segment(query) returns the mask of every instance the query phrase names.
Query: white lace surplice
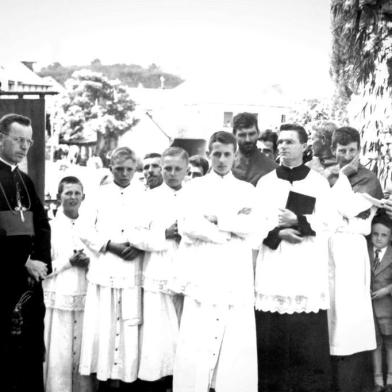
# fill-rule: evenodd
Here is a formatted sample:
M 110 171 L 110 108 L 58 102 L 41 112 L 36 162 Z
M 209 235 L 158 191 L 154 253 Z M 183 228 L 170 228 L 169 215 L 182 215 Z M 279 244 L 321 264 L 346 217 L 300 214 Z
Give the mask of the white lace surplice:
M 262 242 L 267 232 L 278 226 L 278 219 L 279 209 L 285 208 L 289 192 L 292 191 L 311 196 L 316 198 L 315 213 L 305 216 L 317 236 L 306 236 L 300 244 L 292 244 L 286 241 L 281 241 L 277 249 L 273 250 L 261 243 L 256 266 L 256 281 L 255 285 L 256 297 L 256 309 L 266 311 L 291 314 L 302 312 L 317 312 L 321 309 L 329 309 L 328 268 L 328 229 L 335 224 L 336 212 L 331 206 L 329 185 L 325 179 L 312 169 L 307 176 L 302 180 L 290 182 L 277 177 L 276 171 L 272 172 L 261 178 L 256 187 L 258 212 L 256 212 L 261 231 L 258 241 Z

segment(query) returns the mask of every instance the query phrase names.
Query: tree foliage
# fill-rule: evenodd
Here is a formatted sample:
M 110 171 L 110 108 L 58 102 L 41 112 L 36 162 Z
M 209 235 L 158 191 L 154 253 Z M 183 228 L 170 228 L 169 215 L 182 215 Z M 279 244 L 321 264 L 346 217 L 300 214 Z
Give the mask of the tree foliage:
M 362 134 L 364 155 L 367 160 L 368 167 L 378 174 L 385 188 L 390 187 L 392 169 L 390 147 L 391 143 L 392 123 L 391 109 L 392 101 L 392 0 L 331 0 L 332 29 L 333 39 L 331 62 L 331 74 L 335 82 L 336 90 L 333 108 L 333 112 L 342 122 L 346 121 L 358 128 Z
M 337 87 L 337 93 L 335 97 L 335 111 L 341 110 L 341 115 L 344 116 L 346 107 L 353 93 L 361 93 L 365 90 L 369 94 L 383 95 L 385 93 L 390 93 L 392 85 L 392 2 L 388 0 L 331 0 L 331 8 L 333 43 L 331 61 L 331 73 Z M 383 68 L 386 78 L 379 76 Z
M 331 107 L 329 100 L 311 99 L 306 99 L 296 103 L 291 111 L 288 115 L 287 122 L 292 123 L 296 123 L 304 126 L 309 132 L 313 126 L 323 121 L 328 121 L 333 120 L 333 117 Z
M 126 85 L 130 87 L 136 87 L 140 84 L 147 88 L 157 88 L 161 87 L 161 77 L 164 77 L 165 83 L 165 88 L 174 88 L 184 81 L 178 76 L 162 71 L 158 65 L 152 63 L 149 67 L 145 68 L 139 65 L 129 64 L 123 64 L 103 65 L 99 59 L 94 59 L 90 65 L 80 66 L 64 66 L 57 62 L 42 68 L 38 75 L 43 76 L 51 76 L 60 83 L 64 85 L 67 79 L 77 70 L 88 69 L 92 71 L 101 73 L 109 79 L 112 80 L 119 80 Z
M 132 128 L 137 122 L 132 114 L 136 105 L 130 97 L 126 88 L 118 81 L 111 81 L 101 74 L 87 70 L 81 70 L 73 73 L 72 77 L 66 81 L 65 92 L 59 97 L 53 119 L 54 129 L 60 135 L 60 142 L 71 144 L 92 144 L 96 142 L 98 155 L 103 155 L 108 151 L 116 147 L 119 137 Z

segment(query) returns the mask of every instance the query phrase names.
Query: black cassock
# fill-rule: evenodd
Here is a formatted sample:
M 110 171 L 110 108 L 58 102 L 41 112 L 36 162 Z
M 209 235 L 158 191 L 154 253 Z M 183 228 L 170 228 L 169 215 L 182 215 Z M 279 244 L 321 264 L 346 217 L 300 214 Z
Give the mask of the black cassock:
M 5 391 L 43 391 L 43 378 L 42 369 L 45 351 L 43 334 L 45 309 L 41 283 L 29 283 L 28 275 L 25 266 L 28 257 L 45 262 L 48 266 L 48 274 L 51 270 L 50 243 L 50 228 L 44 208 L 36 192 L 32 181 L 28 176 L 17 168 L 12 171 L 10 166 L 0 160 L 0 263 L 1 279 L 0 288 L 1 318 L 0 327 L 1 353 L 2 361 L 6 365 L 1 367 L 0 390 Z M 24 304 L 16 311 L 17 303 L 21 304 L 25 300 Z

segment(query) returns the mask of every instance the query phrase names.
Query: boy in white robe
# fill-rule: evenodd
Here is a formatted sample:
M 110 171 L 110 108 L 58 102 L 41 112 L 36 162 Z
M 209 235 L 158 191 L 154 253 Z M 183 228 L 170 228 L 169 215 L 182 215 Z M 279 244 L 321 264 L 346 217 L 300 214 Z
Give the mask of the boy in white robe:
M 365 236 L 369 234 L 371 229 L 371 223 L 375 210 L 370 202 L 366 202 L 360 194 L 366 193 L 376 199 L 381 199 L 383 195 L 381 187 L 376 175 L 359 163 L 360 143 L 360 133 L 352 127 L 343 127 L 334 131 L 332 138 L 332 149 L 336 157 L 341 172 L 336 183 L 331 189 L 338 209 L 340 220 L 337 231 L 329 238 L 331 307 L 329 315 L 330 350 L 333 368 L 333 379 L 336 389 L 343 392 L 357 390 L 361 387 L 363 369 L 366 365 L 366 351 L 376 349 L 376 342 L 370 288 L 371 276 L 369 258 Z
M 84 303 L 87 286 L 86 273 L 90 258 L 90 253 L 80 239 L 82 233 L 91 228 L 86 218 L 79 215 L 79 209 L 84 198 L 83 187 L 79 179 L 75 177 L 70 176 L 62 179 L 59 184 L 58 197 L 61 203 L 55 218 L 51 223 L 52 236 L 51 241 L 53 271 L 43 282 L 44 296 L 46 308 L 45 323 L 45 334 L 46 360 L 44 366 L 44 373 L 45 391 L 50 392 L 87 392 L 92 390 L 92 379 L 88 376 L 80 376 L 79 371 L 79 363 L 83 321 Z
M 209 154 L 213 171 L 203 177 L 192 180 L 183 191 L 180 206 L 184 214 L 178 225 L 181 237 L 178 262 L 173 288 L 185 295 L 174 367 L 173 392 L 208 392 L 211 387 L 217 392 L 236 392 L 240 391 L 255 392 L 257 388 L 257 362 L 255 325 L 253 305 L 254 297 L 252 254 L 247 238 L 252 226 L 250 210 L 254 203 L 253 196 L 254 189 L 252 185 L 237 179 L 231 173 L 237 146 L 235 138 L 231 133 L 221 131 L 213 134 L 209 142 Z
M 173 365 L 179 329 L 179 320 L 182 298 L 174 293 L 168 286 L 175 267 L 175 259 L 180 239 L 178 232 L 177 221 L 179 216 L 178 199 L 182 191 L 182 184 L 188 169 L 188 153 L 180 147 L 171 147 L 163 152 L 161 163 L 163 178 L 163 184 L 149 191 L 145 198 L 143 212 L 144 225 L 140 228 L 139 239 L 131 235 L 133 246 L 146 251 L 143 262 L 143 321 L 140 338 L 140 356 L 139 379 L 150 382 L 145 383 L 149 391 L 165 391 L 171 387 L 173 370 Z
M 139 190 L 130 183 L 135 172 L 137 163 L 134 152 L 126 147 L 120 147 L 114 151 L 111 157 L 111 170 L 113 177 L 113 182 L 100 187 L 97 197 L 97 206 L 95 232 L 82 239 L 97 255 L 89 269 L 82 342 L 82 348 L 80 364 L 80 371 L 82 375 L 96 374 L 97 379 L 101 381 L 116 380 L 109 385 L 134 382 L 137 378 L 139 358 L 139 328 L 141 321 L 141 252 L 130 246 L 128 235 L 135 220 L 140 201 Z

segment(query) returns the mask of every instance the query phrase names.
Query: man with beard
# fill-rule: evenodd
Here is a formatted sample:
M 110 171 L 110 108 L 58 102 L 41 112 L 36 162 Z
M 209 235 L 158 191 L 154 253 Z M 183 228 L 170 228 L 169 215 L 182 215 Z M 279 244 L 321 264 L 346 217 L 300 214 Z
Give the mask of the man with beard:
M 41 282 L 51 270 L 50 241 L 50 227 L 43 207 L 30 177 L 19 169 L 18 165 L 26 156 L 33 143 L 31 122 L 29 118 L 16 114 L 8 114 L 0 119 L 0 242 L 2 269 L 2 282 L 0 292 L 2 317 L 0 330 L 1 334 L 0 354 L 6 364 L 2 366 L 1 379 L 2 391 L 20 391 L 33 390 L 38 392 L 44 390 L 43 381 L 44 340 L 43 334 L 45 309 Z
M 261 177 L 275 169 L 277 166 L 273 161 L 257 148 L 257 141 L 260 135 L 256 118 L 253 114 L 247 113 L 240 113 L 235 116 L 233 120 L 233 133 L 236 137 L 239 148 L 237 152 L 232 172 L 236 178 L 249 182 L 255 186 L 258 181 Z
M 145 185 L 146 189 L 152 189 L 157 187 L 161 185 L 163 181 L 161 163 L 161 154 L 155 153 L 146 154 L 143 160 L 143 172 L 145 179 Z

